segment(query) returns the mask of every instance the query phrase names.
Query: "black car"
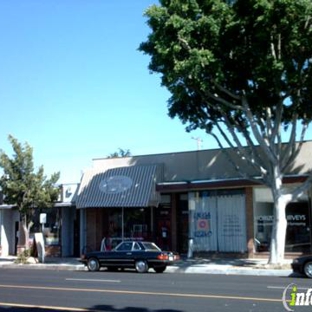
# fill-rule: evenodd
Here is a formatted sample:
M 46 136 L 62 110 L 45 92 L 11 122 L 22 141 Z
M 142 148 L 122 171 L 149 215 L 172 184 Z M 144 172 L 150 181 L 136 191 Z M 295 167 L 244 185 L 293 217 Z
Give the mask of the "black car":
M 155 243 L 146 241 L 123 241 L 110 251 L 94 251 L 82 255 L 80 262 L 86 265 L 89 271 L 98 271 L 101 267 L 105 267 L 109 270 L 116 270 L 126 268 L 134 268 L 137 272 L 142 273 L 148 272 L 149 268 L 153 268 L 157 274 L 164 272 L 167 266 L 173 264 L 173 262 L 179 259 L 179 254 L 168 251 L 162 251 Z
M 307 256 L 302 256 L 297 258 L 293 260 L 292 264 L 291 264 L 293 272 L 303 274 L 309 278 L 312 278 L 312 255 L 305 255 Z

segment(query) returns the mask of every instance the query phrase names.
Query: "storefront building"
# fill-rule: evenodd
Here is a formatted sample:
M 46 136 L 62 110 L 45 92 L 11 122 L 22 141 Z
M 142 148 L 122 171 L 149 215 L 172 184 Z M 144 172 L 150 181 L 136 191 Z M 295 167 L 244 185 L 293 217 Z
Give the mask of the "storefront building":
M 33 241 L 35 233 L 43 233 L 45 248 L 45 256 L 58 257 L 79 256 L 80 252 L 79 247 L 79 215 L 76 210 L 75 202 L 79 184 L 75 183 L 60 184 L 60 193 L 59 200 L 50 208 L 36 208 L 34 212 L 34 223 L 30 231 L 30 237 Z
M 18 238 L 16 234 L 18 230 L 19 221 L 20 219 L 18 210 L 13 206 L 0 203 L 0 256 L 15 255 L 17 250 Z
M 220 149 L 198 151 L 103 159 L 94 159 L 92 168 L 86 171 L 82 178 L 76 203 L 80 216 L 80 251 L 87 249 L 94 250 L 111 248 L 122 239 L 130 238 L 155 241 L 160 247 L 177 251 L 190 257 L 196 254 L 227 254 L 251 257 L 268 255 L 273 218 L 273 202 L 270 189 L 241 178 Z M 286 253 L 294 254 L 311 252 L 311 214 L 310 195 L 308 191 L 302 197 L 288 205 L 286 210 L 288 223 L 286 242 Z M 312 142 L 306 142 L 293 168 L 301 168 L 294 173 L 290 171 L 284 182 L 287 189 L 305 180 L 307 171 L 311 168 Z M 252 168 L 245 166 L 247 173 L 252 174 Z
M 85 173 L 81 182 L 77 199 L 77 208 L 80 208 L 81 232 L 81 243 L 82 249 L 99 249 L 106 238 L 106 243 L 105 248 L 111 248 L 123 239 L 131 238 L 149 240 L 153 239 L 154 231 L 154 209 L 158 206 L 160 194 L 156 192 L 156 182 L 161 179 L 162 171 L 162 166 L 159 164 L 149 164 L 145 165 L 117 167 L 105 170 L 90 170 Z
M 79 243 L 79 215 L 76 210 L 75 199 L 78 189 L 78 183 L 73 184 L 64 184 L 60 185 L 60 196 L 58 201 L 50 208 L 43 208 L 37 207 L 33 209 L 33 223 L 29 235 L 30 239 L 29 243 L 31 250 L 34 246 L 34 239 L 35 233 L 42 233 L 44 238 L 45 250 L 46 256 L 60 257 L 75 256 L 80 256 Z M 13 205 L 7 205 L 0 201 L 0 256 L 17 255 L 26 248 L 21 231 L 20 222 L 20 214 L 17 208 Z

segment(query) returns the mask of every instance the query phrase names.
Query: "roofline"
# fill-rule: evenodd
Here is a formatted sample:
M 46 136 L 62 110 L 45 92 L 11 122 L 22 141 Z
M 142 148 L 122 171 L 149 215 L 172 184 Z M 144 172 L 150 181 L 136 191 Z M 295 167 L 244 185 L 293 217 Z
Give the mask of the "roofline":
M 76 206 L 75 202 L 58 202 L 54 203 L 53 207 L 74 207 Z M 16 205 L 2 204 L 0 206 L 0 210 L 3 209 L 8 209 L 19 208 Z M 35 207 L 36 209 L 40 209 L 42 207 Z
M 157 183 L 156 186 L 156 191 L 160 192 L 177 191 L 202 190 L 207 188 L 211 189 L 224 188 L 251 187 L 249 186 L 264 185 L 262 184 L 259 177 L 259 182 L 253 181 L 247 179 L 237 178 L 231 178 L 227 179 L 202 180 L 184 181 L 177 181 Z M 287 184 L 296 183 L 301 183 L 305 181 L 308 177 L 308 175 L 292 175 L 283 177 L 283 183 Z
M 98 157 L 92 158 L 92 161 L 101 160 L 113 159 L 124 158 L 129 158 L 127 159 L 142 157 L 154 156 L 167 155 L 177 154 L 194 153 L 198 153 L 210 151 L 208 152 L 216 151 L 214 152 L 225 150 L 233 150 L 238 148 L 236 147 L 225 147 L 223 148 L 217 147 L 215 148 L 198 150 L 180 151 L 173 152 L 155 153 L 150 153 L 138 155 L 134 155 L 123 157 L 110 157 L 112 158 L 106 157 Z M 312 143 L 312 140 L 303 140 L 302 143 Z M 288 144 L 288 142 L 285 142 L 281 144 Z M 244 146 L 244 148 L 249 148 L 249 146 Z M 301 143 L 300 141 L 296 141 L 296 143 Z

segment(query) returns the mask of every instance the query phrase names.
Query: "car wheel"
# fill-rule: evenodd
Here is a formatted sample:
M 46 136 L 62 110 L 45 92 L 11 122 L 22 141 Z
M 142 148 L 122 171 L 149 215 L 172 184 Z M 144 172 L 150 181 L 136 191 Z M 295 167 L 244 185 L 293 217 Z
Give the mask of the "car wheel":
M 88 269 L 88 270 L 93 272 L 98 271 L 100 267 L 99 262 L 96 258 L 90 258 L 88 261 L 87 265 Z
M 135 268 L 138 273 L 146 273 L 148 270 L 148 265 L 146 261 L 143 260 L 139 260 L 135 262 Z
M 312 261 L 307 262 L 304 266 L 304 273 L 307 277 L 312 278 Z
M 162 273 L 166 270 L 166 266 L 162 266 L 164 267 L 155 267 L 154 269 L 156 273 Z

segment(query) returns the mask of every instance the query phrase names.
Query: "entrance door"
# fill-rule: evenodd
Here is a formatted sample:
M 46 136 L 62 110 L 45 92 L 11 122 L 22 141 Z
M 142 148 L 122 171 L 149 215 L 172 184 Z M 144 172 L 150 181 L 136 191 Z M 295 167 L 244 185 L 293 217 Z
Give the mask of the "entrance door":
M 177 205 L 177 238 L 178 236 L 177 243 L 177 250 L 180 254 L 185 253 L 187 253 L 188 249 L 189 224 L 188 200 L 188 195 L 186 194 L 180 194 L 178 198 Z
M 168 250 L 171 249 L 171 211 L 170 206 L 165 205 L 161 204 L 156 210 L 156 243 L 160 248 L 164 250 Z
M 75 257 L 79 257 L 80 255 L 80 220 L 80 211 L 78 210 L 76 210 L 76 216 L 74 220 L 74 255 Z

